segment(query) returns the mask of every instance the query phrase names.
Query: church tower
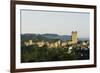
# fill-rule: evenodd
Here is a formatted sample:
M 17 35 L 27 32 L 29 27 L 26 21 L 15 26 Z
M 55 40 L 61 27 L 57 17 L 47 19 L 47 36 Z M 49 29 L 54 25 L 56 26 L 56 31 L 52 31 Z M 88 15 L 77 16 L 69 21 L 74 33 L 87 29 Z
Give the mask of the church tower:
M 76 44 L 78 40 L 77 39 L 77 31 L 72 31 L 72 43 L 75 44 Z

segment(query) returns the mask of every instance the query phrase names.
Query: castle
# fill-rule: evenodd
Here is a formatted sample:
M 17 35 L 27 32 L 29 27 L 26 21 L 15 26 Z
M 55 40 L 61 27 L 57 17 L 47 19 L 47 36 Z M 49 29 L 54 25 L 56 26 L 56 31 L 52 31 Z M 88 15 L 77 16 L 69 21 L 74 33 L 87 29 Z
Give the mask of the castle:
M 73 32 L 75 31 L 72 31 L 71 41 L 68 42 L 68 44 L 77 44 L 78 39 L 77 35 L 77 31 Z
M 77 35 L 77 31 L 72 31 L 72 35 L 70 40 L 68 41 L 63 41 L 59 40 L 55 42 L 46 42 L 42 40 L 43 41 L 34 42 L 31 40 L 27 41 L 29 42 L 25 42 L 23 43 L 27 46 L 34 45 L 38 45 L 38 47 L 44 47 L 42 46 L 47 45 L 49 49 L 50 48 L 55 48 L 60 47 L 64 47 L 68 45 L 77 44 L 78 39 L 76 38 L 78 38 Z

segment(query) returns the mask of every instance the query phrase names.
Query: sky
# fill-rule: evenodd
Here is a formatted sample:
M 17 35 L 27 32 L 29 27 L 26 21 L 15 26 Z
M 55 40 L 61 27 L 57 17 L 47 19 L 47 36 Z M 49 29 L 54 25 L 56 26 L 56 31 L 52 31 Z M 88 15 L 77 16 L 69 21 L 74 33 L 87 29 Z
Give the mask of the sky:
M 35 10 L 21 10 L 21 34 L 29 33 L 42 34 L 49 33 L 63 35 L 71 35 L 72 30 L 73 31 L 77 31 L 78 35 L 78 37 L 87 37 L 85 38 L 89 37 L 90 27 L 89 29 L 90 25 L 90 14 L 86 12 L 75 12 L 59 11 L 45 11 L 41 10 L 43 11 Z

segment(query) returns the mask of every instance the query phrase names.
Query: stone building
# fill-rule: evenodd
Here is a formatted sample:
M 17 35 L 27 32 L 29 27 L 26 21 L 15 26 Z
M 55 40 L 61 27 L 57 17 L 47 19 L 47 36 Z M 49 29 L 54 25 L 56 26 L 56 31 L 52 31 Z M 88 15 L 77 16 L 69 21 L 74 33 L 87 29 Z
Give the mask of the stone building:
M 70 41 L 63 41 L 59 40 L 55 42 L 50 42 L 46 41 L 46 42 L 42 40 L 42 41 L 35 42 L 35 43 L 31 40 L 27 41 L 29 42 L 25 42 L 23 43 L 27 46 L 31 45 L 35 45 L 35 44 L 39 46 L 37 47 L 44 47 L 42 46 L 47 45 L 49 49 L 50 48 L 53 48 L 64 47 L 68 45 L 77 44 L 78 39 L 77 38 L 77 31 L 73 32 L 75 31 L 72 31 L 72 35 Z
M 77 43 L 78 39 L 77 38 L 77 31 L 73 32 L 72 30 L 72 41 L 73 43 Z
M 75 31 L 72 31 L 71 41 L 68 42 L 69 46 L 71 44 L 77 44 L 78 40 L 77 33 L 77 31 L 73 32 Z

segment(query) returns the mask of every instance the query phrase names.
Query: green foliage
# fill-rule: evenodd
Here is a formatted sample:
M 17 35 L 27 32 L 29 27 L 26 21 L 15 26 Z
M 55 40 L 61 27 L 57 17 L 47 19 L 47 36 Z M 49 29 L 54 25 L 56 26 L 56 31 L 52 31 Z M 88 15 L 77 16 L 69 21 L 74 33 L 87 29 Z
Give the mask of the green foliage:
M 28 62 L 38 62 L 53 61 L 57 61 L 72 60 L 78 60 L 80 57 L 80 52 L 76 51 L 79 49 L 76 49 L 80 47 L 73 48 L 71 51 L 71 53 L 68 53 L 68 48 L 47 48 L 47 46 L 45 45 L 42 47 L 41 48 L 36 45 L 31 45 L 33 46 L 21 46 L 21 62 L 25 62 L 23 63 Z

